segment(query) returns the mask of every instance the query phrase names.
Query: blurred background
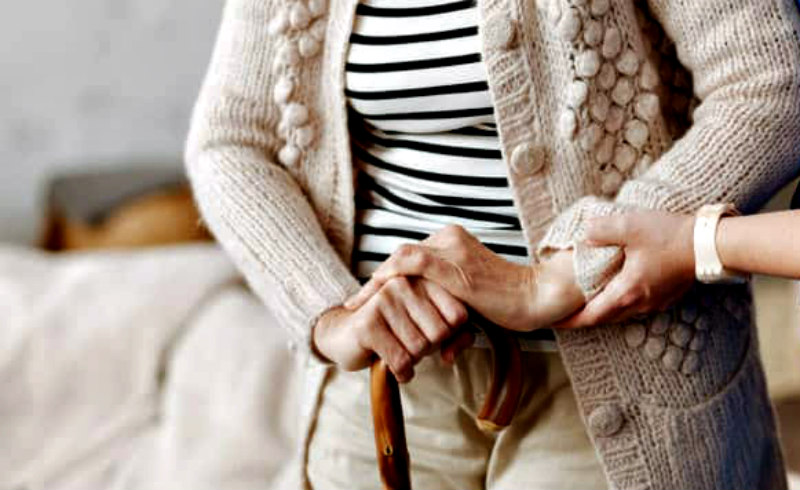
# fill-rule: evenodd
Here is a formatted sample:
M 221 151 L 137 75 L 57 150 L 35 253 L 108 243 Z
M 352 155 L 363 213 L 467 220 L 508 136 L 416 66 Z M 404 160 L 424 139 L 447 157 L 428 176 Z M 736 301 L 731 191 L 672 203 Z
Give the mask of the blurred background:
M 44 307 L 37 302 L 20 303 L 22 297 L 35 297 L 29 277 L 36 274 L 37 293 L 44 297 L 55 293 L 41 284 L 60 284 L 67 262 L 79 259 L 87 271 L 87 256 L 72 260 L 68 251 L 165 244 L 210 238 L 200 227 L 182 172 L 182 151 L 191 112 L 210 54 L 224 1 L 199 2 L 187 0 L 75 0 L 65 3 L 30 0 L 16 3 L 0 16 L 0 243 L 7 246 L 0 258 L 0 316 L 15 319 L 21 339 L 35 329 L 41 337 L 48 335 L 49 323 L 33 327 L 19 319 Z M 771 393 L 776 400 L 791 466 L 800 472 L 800 321 L 797 292 L 789 281 L 758 277 L 755 281 L 762 347 Z M 8 459 L 0 442 L 0 473 L 38 455 L 41 449 L 31 442 L 29 451 Z M 791 193 L 788 187 L 769 204 L 768 209 L 787 209 Z M 178 252 L 167 257 L 154 255 L 147 260 L 162 271 Z M 0 397 L 0 414 L 9 414 L 16 400 Z M 45 248 L 65 258 L 30 256 L 31 251 Z M 290 445 L 290 436 L 280 433 L 271 441 L 278 447 Z M 75 483 L 70 480 L 36 466 L 38 474 L 51 474 L 53 481 Z M 15 478 L 0 481 L 11 486 L 28 482 L 20 471 Z M 85 274 L 85 284 L 103 284 L 104 278 Z M 153 383 L 158 383 L 162 372 L 153 367 Z M 0 347 L 10 345 L 0 328 Z M 19 315 L 12 318 L 4 308 L 13 308 Z M 33 429 L 25 436 L 29 442 L 38 433 Z M 24 271 L 19 263 L 37 263 Z M 164 284 L 165 290 L 175 290 L 174 285 Z M 168 349 L 168 340 L 157 347 Z M 63 302 L 75 305 L 75 297 Z
M 209 58 L 224 0 L 197 2 L 186 0 L 78 0 L 67 2 L 32 0 L 6 5 L 0 17 L 0 241 L 33 243 L 41 233 L 43 204 L 51 176 L 84 167 L 178 167 L 191 109 Z

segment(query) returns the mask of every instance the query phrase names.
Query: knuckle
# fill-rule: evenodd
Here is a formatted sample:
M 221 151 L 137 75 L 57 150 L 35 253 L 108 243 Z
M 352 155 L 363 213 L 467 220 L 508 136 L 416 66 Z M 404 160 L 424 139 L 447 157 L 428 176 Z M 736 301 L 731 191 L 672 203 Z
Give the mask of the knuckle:
M 426 251 L 422 249 L 420 249 L 413 258 L 413 260 L 418 269 L 423 269 L 429 266 L 432 262 L 432 258 L 430 254 Z
M 419 359 L 427 351 L 430 346 L 429 342 L 425 338 L 421 338 L 414 341 L 411 347 L 411 353 L 414 358 Z
M 404 276 L 394 276 L 386 283 L 390 290 L 399 292 L 408 290 L 411 287 L 408 279 Z
M 460 326 L 468 320 L 468 312 L 466 308 L 463 304 L 458 304 L 449 311 L 447 319 L 450 326 L 455 327 Z
M 381 288 L 375 296 L 378 307 L 382 307 L 389 306 L 393 304 L 393 292 L 392 294 L 393 287 L 390 280 L 385 286 Z
M 450 224 L 445 227 L 446 233 L 454 237 L 458 238 L 462 238 L 466 234 L 466 230 L 462 225 L 458 224 Z
M 449 224 L 443 228 L 440 232 L 446 243 L 451 246 L 456 244 L 462 241 L 466 232 L 466 231 L 461 225 L 455 224 Z
M 450 333 L 449 329 L 446 325 L 443 324 L 435 326 L 437 327 L 432 330 L 430 337 L 431 343 L 436 345 L 440 344 L 448 337 Z
M 410 354 L 402 350 L 398 350 L 398 352 L 392 356 L 392 360 L 390 361 L 390 365 L 394 368 L 396 372 L 403 373 L 408 371 L 412 368 L 414 363 L 413 359 Z
M 418 247 L 413 244 L 407 243 L 399 246 L 395 252 L 398 256 L 407 258 L 412 256 L 415 254 Z

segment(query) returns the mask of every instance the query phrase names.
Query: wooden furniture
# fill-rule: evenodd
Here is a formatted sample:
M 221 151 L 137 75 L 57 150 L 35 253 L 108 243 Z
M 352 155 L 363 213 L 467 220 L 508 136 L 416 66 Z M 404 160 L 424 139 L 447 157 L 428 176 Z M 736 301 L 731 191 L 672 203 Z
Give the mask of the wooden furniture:
M 41 242 L 43 248 L 54 251 L 106 248 L 150 246 L 211 239 L 210 233 L 203 227 L 188 184 L 181 170 L 168 168 L 114 168 L 98 170 L 88 170 L 55 177 L 49 187 L 46 206 L 46 220 Z

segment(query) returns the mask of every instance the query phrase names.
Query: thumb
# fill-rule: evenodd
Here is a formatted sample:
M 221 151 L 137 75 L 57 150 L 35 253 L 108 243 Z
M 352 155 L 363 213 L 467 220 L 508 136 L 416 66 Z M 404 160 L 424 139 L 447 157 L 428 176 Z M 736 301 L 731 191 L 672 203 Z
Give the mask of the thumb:
M 587 219 L 585 228 L 586 242 L 590 245 L 594 246 L 615 245 L 625 245 L 628 239 L 627 232 L 627 218 L 623 215 L 616 215 L 614 216 L 592 217 Z

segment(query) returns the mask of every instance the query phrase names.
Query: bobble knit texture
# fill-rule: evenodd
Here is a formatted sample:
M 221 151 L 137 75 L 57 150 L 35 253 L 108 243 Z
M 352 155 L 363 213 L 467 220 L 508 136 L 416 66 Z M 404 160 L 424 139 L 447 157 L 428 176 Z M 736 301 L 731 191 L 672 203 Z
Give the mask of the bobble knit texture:
M 618 272 L 624 257 L 617 247 L 589 248 L 581 244 L 585 218 L 643 208 L 691 213 L 705 203 L 732 202 L 745 212 L 753 210 L 797 172 L 800 159 L 800 24 L 794 0 L 537 0 L 479 0 L 485 60 L 504 157 L 510 162 L 509 177 L 531 256 L 540 260 L 561 249 L 573 249 L 577 281 L 589 299 Z M 186 152 L 186 165 L 203 217 L 260 297 L 294 336 L 307 366 L 299 417 L 301 434 L 308 436 L 326 370 L 309 352 L 311 328 L 322 313 L 360 289 L 348 266 L 353 244 L 354 187 L 343 83 L 344 58 L 356 0 L 228 0 L 211 63 L 195 110 Z M 588 430 L 612 488 L 785 488 L 785 477 L 759 358 L 748 288 L 698 286 L 670 312 L 628 323 L 556 334 Z M 294 456 L 295 481 L 284 488 L 308 487 L 303 470 L 305 443 Z

